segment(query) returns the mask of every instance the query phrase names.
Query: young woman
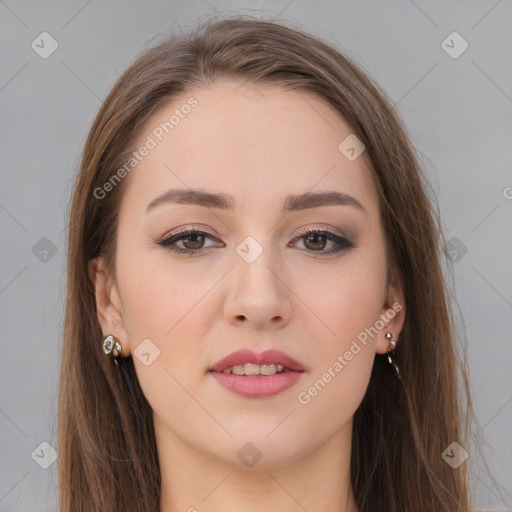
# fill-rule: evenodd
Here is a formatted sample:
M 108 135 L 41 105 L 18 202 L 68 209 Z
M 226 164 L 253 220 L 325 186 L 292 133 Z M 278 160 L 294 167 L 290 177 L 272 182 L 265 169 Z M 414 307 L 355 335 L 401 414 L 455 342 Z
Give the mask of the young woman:
M 168 38 L 139 57 L 118 80 L 96 117 L 87 141 L 75 187 L 70 216 L 67 304 L 60 388 L 59 431 L 59 483 L 61 511 L 255 511 L 266 510 L 322 512 L 466 512 L 471 510 L 465 457 L 468 423 L 464 420 L 471 408 L 465 371 L 460 374 L 448 294 L 441 267 L 444 240 L 424 177 L 400 120 L 379 88 L 353 63 L 328 44 L 286 24 L 240 17 L 204 24 L 190 34 Z M 466 408 L 458 391 L 459 376 L 465 387 Z

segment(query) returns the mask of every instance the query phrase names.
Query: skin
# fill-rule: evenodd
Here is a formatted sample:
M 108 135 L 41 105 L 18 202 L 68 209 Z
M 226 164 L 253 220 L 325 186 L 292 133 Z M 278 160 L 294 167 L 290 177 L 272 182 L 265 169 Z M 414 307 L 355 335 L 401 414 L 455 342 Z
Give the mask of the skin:
M 132 355 L 142 340 L 149 338 L 161 353 L 148 367 L 133 356 L 138 379 L 152 408 L 162 474 L 162 511 L 257 511 L 266 503 L 274 510 L 295 512 L 299 505 L 310 512 L 356 511 L 349 478 L 352 418 L 365 393 L 376 353 L 385 354 L 389 347 L 386 331 L 398 339 L 406 310 L 402 308 L 360 351 L 308 404 L 299 403 L 297 395 L 314 384 L 365 329 L 372 325 L 396 303 L 404 305 L 400 286 L 388 283 L 384 234 L 379 213 L 378 198 L 366 152 L 351 162 L 337 149 L 340 142 L 353 132 L 335 109 L 310 93 L 288 91 L 277 87 L 255 88 L 224 82 L 182 95 L 150 118 L 141 131 L 138 148 L 152 131 L 192 95 L 199 104 L 140 162 L 127 179 L 120 211 L 115 277 L 109 273 L 101 259 L 91 261 L 90 273 L 95 285 L 99 321 L 104 334 L 114 334 L 122 342 L 123 356 Z M 208 374 L 208 368 L 233 351 L 247 347 L 257 352 L 273 347 L 283 351 L 302 363 L 306 370 L 299 383 L 279 395 L 265 398 L 245 398 L 224 389 Z M 237 205 L 232 211 L 181 204 L 162 204 L 145 213 L 148 203 L 171 188 L 195 188 L 232 195 Z M 284 214 L 280 212 L 286 195 L 333 190 L 349 194 L 362 204 L 364 211 L 351 205 L 329 205 Z M 214 239 L 204 238 L 202 255 L 176 254 L 154 242 L 186 225 L 210 233 Z M 299 228 L 325 229 L 348 237 L 355 247 L 328 256 L 338 244 L 321 237 L 308 243 L 307 236 L 297 237 Z M 235 249 L 249 235 L 264 249 L 254 262 L 248 264 Z M 245 467 L 236 453 L 250 441 L 263 455 L 254 467 Z M 201 238 L 183 238 L 173 245 L 184 249 L 201 248 Z

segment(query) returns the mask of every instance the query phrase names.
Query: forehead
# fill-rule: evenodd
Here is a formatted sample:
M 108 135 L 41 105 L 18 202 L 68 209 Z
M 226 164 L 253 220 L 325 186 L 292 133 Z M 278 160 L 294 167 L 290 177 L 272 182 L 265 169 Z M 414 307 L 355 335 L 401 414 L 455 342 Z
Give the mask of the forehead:
M 261 206 L 288 195 L 328 190 L 336 190 L 360 197 L 361 202 L 375 203 L 376 193 L 369 168 L 371 164 L 365 153 L 351 162 L 339 149 L 340 143 L 353 134 L 351 128 L 336 109 L 312 93 L 288 90 L 275 86 L 258 88 L 229 83 L 221 83 L 183 93 L 151 116 L 141 130 L 135 148 L 150 147 L 131 172 L 123 204 L 146 206 L 154 197 L 171 188 L 198 188 L 223 192 L 238 199 L 236 204 Z

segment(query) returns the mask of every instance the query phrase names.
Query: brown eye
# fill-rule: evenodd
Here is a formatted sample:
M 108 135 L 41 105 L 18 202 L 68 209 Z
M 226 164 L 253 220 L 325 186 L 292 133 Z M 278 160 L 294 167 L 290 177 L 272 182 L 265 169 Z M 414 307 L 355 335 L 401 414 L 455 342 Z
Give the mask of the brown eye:
M 201 249 L 204 243 L 205 239 L 204 235 L 197 233 L 193 233 L 195 234 L 192 234 L 182 238 L 182 242 L 186 249 L 195 250 Z M 189 239 L 190 245 L 187 243 L 187 239 Z
M 326 247 L 327 240 L 325 236 L 321 234 L 315 233 L 316 234 L 309 235 L 305 237 L 305 246 L 310 249 L 315 250 L 322 250 Z
M 213 236 L 208 233 L 197 230 L 189 229 L 172 235 L 169 237 L 155 242 L 160 245 L 176 253 L 193 255 L 194 254 L 203 252 L 205 248 L 210 247 L 204 245 L 207 240 L 216 240 Z M 181 247 L 177 245 L 181 243 Z
M 345 237 L 339 236 L 327 230 L 310 229 L 300 233 L 297 240 L 302 241 L 308 253 L 318 253 L 322 256 L 328 256 L 342 251 L 346 251 L 356 246 Z M 329 250 L 324 250 L 330 242 L 334 246 Z

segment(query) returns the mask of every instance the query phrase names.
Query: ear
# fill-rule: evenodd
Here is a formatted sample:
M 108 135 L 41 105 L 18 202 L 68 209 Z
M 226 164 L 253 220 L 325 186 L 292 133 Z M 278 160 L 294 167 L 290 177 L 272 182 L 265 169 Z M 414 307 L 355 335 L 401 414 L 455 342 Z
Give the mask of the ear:
M 114 335 L 120 342 L 122 346 L 122 355 L 126 356 L 130 354 L 129 340 L 128 333 L 125 327 L 125 322 L 119 293 L 113 277 L 107 270 L 103 257 L 99 257 L 89 261 L 88 267 L 89 275 L 95 291 L 97 317 L 102 330 L 103 336 Z
M 384 324 L 383 328 L 379 330 L 377 337 L 376 352 L 380 354 L 384 354 L 388 351 L 391 340 L 395 341 L 397 346 L 399 345 L 399 336 L 402 330 L 404 324 L 406 312 L 402 283 L 400 278 L 395 273 L 390 280 L 381 312 L 380 319 Z M 385 337 L 388 332 L 392 334 L 392 338 L 389 340 Z

